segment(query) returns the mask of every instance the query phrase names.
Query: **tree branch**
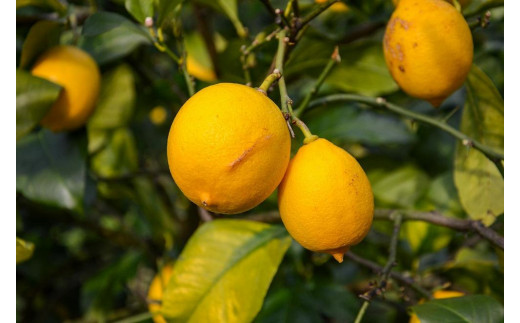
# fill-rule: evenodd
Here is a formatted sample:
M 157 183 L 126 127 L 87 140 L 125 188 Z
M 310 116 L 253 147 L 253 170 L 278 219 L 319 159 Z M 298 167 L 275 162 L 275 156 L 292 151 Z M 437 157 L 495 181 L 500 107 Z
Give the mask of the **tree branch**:
M 461 141 L 466 146 L 475 148 L 484 154 L 497 165 L 497 167 L 503 174 L 503 167 L 499 167 L 500 161 L 504 159 L 504 154 L 497 151 L 493 148 L 483 144 L 452 127 L 446 123 L 422 114 L 411 111 L 391 103 L 380 97 L 376 98 L 353 94 L 337 94 L 324 97 L 313 101 L 309 104 L 309 108 L 335 102 L 358 102 L 367 104 L 372 106 L 385 108 L 393 112 L 420 122 L 434 126 L 450 134 Z
M 479 221 L 467 219 L 450 218 L 442 215 L 435 211 L 427 212 L 400 210 L 404 221 L 409 220 L 422 221 L 464 232 L 473 232 L 478 234 L 483 238 L 489 241 L 504 251 L 504 238 L 491 228 L 486 227 Z M 377 220 L 392 220 L 392 215 L 395 210 L 380 209 L 376 209 L 374 217 Z

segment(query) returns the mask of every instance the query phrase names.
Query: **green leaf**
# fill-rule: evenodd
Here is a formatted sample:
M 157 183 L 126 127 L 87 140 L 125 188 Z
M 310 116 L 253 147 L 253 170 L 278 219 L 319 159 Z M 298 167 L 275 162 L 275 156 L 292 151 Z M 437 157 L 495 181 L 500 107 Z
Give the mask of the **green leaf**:
M 129 174 L 136 171 L 138 168 L 138 156 L 134 138 L 132 132 L 126 128 L 118 128 L 110 133 L 105 147 L 91 158 L 91 168 L 99 175 L 106 178 L 115 177 Z
M 238 35 L 242 38 L 247 37 L 247 32 L 239 19 L 238 14 L 237 0 L 198 0 L 198 1 L 210 6 L 224 13 L 230 20 L 234 26 L 236 30 Z
M 125 0 L 125 7 L 130 14 L 138 21 L 141 23 L 144 23 L 146 17 L 153 17 L 154 11 L 154 4 L 153 0 Z
M 489 296 L 481 295 L 472 295 L 468 296 L 445 299 L 436 299 L 420 305 L 414 306 L 413 309 L 422 323 L 453 322 L 451 323 L 466 322 L 477 323 L 502 322 L 504 318 L 503 306 L 497 301 Z
M 129 54 L 141 44 L 151 44 L 150 36 L 143 27 L 135 24 L 122 17 L 116 17 L 119 15 L 113 14 L 103 13 L 104 16 L 94 18 L 88 19 L 83 27 L 85 31 L 77 45 L 88 52 L 100 64 L 104 64 L 116 60 Z M 114 21 L 109 20 L 113 17 Z
M 28 72 L 21 70 L 16 70 L 16 134 L 17 140 L 30 132 L 41 120 L 46 114 L 60 94 L 61 90 L 60 86 L 43 79 L 33 76 Z
M 456 151 L 454 177 L 457 190 L 463 207 L 472 219 L 482 220 L 484 224 L 489 225 L 493 223 L 496 217 L 504 212 L 504 180 L 496 165 L 480 152 L 475 149 L 469 149 L 459 142 Z M 463 112 L 460 130 L 476 140 L 503 153 L 504 137 L 504 105 L 503 100 L 490 79 L 478 68 L 478 67 L 473 66 L 467 78 L 467 100 Z
M 17 191 L 21 193 L 27 198 L 48 205 L 73 210 L 81 213 L 83 209 L 83 199 L 85 187 L 86 166 L 85 168 L 86 142 L 84 133 L 61 133 L 55 134 L 45 129 L 27 136 L 17 142 L 16 161 L 16 175 L 17 181 L 16 185 Z
M 383 50 L 380 42 L 366 41 L 340 47 L 341 61 L 340 65 L 334 68 L 326 79 L 325 83 L 339 90 L 347 92 L 353 92 L 369 96 L 376 96 L 390 93 L 397 90 L 398 86 L 391 76 L 386 65 L 384 58 Z
M 206 223 L 198 229 L 188 242 L 178 260 L 164 295 L 162 311 L 166 318 L 174 322 L 208 322 L 217 320 L 229 322 L 247 322 L 252 320 L 260 309 L 270 283 L 286 251 L 291 244 L 291 240 L 283 226 L 271 225 L 243 220 L 215 220 Z
M 20 68 L 25 68 L 31 65 L 31 64 L 37 57 L 48 49 L 59 44 L 59 41 L 62 29 L 62 25 L 53 21 L 42 20 L 35 23 L 29 31 L 23 45 L 20 61 Z
M 87 18 L 82 29 L 82 35 L 87 37 L 100 35 L 124 24 L 132 25 L 131 21 L 121 15 L 109 12 L 96 12 Z
M 429 186 L 429 179 L 425 172 L 412 165 L 407 165 L 397 169 L 389 171 L 385 169 L 379 169 L 371 171 L 367 174 L 370 180 L 375 199 L 380 203 L 391 206 L 402 207 L 413 207 L 418 200 L 425 194 Z
M 25 241 L 19 238 L 16 238 L 16 262 L 17 264 L 23 262 L 27 260 L 32 256 L 34 249 L 34 244 L 30 242 Z
M 103 75 L 100 93 L 97 107 L 93 114 L 90 118 L 87 125 L 88 129 L 112 129 L 128 125 L 134 111 L 135 93 L 135 80 L 131 68 L 127 65 L 122 65 L 118 66 L 109 72 Z
M 213 70 L 211 58 L 204 41 L 202 37 L 198 32 L 187 34 L 184 39 L 186 51 L 195 61 L 203 67 L 207 69 Z
M 158 0 L 157 10 L 158 16 L 156 25 L 160 27 L 163 27 L 171 18 L 174 14 L 175 10 L 184 0 Z
M 27 6 L 33 6 L 45 8 L 49 8 L 54 10 L 62 15 L 66 13 L 67 9 L 59 0 L 16 0 L 16 9 Z

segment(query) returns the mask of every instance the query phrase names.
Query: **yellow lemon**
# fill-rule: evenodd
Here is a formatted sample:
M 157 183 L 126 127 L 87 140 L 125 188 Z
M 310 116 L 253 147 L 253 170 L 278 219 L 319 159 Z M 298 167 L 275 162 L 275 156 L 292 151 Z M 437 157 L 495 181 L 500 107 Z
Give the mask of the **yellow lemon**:
M 220 83 L 205 88 L 197 93 L 184 104 L 177 114 L 172 124 L 168 138 L 167 151 L 169 167 L 174 180 L 186 197 L 199 206 L 216 213 L 233 214 L 244 212 L 256 206 L 266 199 L 276 188 L 284 176 L 290 157 L 290 136 L 285 119 L 276 104 L 258 90 L 243 85 L 230 83 Z
M 163 296 L 163 293 L 166 288 L 173 271 L 173 264 L 168 264 L 163 267 L 160 273 L 155 276 L 152 281 L 150 285 L 147 298 L 149 303 L 148 307 L 150 312 L 153 314 L 153 321 L 156 323 L 166 323 L 166 321 L 162 315 L 158 314 L 161 309 L 161 304 Z
M 302 146 L 289 164 L 286 174 L 280 185 L 278 195 L 279 210 L 283 222 L 290 235 L 304 247 L 313 251 L 332 254 L 338 262 L 342 262 L 344 253 L 352 246 L 359 243 L 368 233 L 372 223 L 374 211 L 374 199 L 370 183 L 365 173 L 355 158 L 345 151 L 328 141 L 320 138 Z
M 462 8 L 464 8 L 472 1 L 470 0 L 458 0 L 459 3 Z M 392 1 L 395 7 L 396 6 L 399 4 L 399 0 L 392 0 Z M 455 2 L 451 0 L 443 0 L 453 4 Z
M 401 0 L 391 17 L 386 29 L 383 44 L 385 60 L 391 74 L 402 90 L 411 96 L 429 101 L 434 106 L 439 106 L 443 101 L 463 84 L 472 64 L 473 54 L 473 43 L 470 30 L 463 16 L 450 4 L 442 0 Z
M 150 111 L 149 116 L 151 122 L 156 125 L 160 125 L 164 123 L 165 122 L 167 117 L 167 113 L 166 109 L 162 106 L 156 106 Z
M 33 75 L 46 79 L 57 84 L 61 85 L 63 89 L 58 98 L 40 123 L 54 132 L 75 129 L 84 125 L 94 110 L 99 93 L 101 76 L 97 64 L 89 54 L 79 48 L 72 46 L 57 46 L 44 53 L 36 62 L 31 71 Z
M 464 293 L 456 291 L 442 290 L 438 290 L 433 293 L 433 298 L 435 299 L 439 299 L 452 298 L 464 296 Z M 409 323 L 420 323 L 420 321 L 416 314 L 412 314 L 410 318 L 410 319 Z M 424 300 L 422 300 L 418 303 L 424 303 Z
M 344 3 L 345 2 L 340 1 L 333 4 L 329 7 L 331 11 L 338 12 L 345 12 L 349 10 L 348 6 Z M 315 0 L 315 3 L 320 4 L 322 4 L 328 1 L 329 0 Z
M 217 78 L 215 72 L 210 68 L 206 67 L 201 64 L 195 59 L 190 55 L 188 53 L 186 61 L 186 67 L 189 74 L 202 81 L 209 82 L 213 82 L 217 80 Z

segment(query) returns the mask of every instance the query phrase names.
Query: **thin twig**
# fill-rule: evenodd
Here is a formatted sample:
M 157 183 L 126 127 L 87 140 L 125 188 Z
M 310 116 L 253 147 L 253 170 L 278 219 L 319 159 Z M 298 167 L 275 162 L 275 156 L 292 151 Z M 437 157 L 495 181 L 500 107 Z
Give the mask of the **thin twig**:
M 402 214 L 394 212 L 391 216 L 394 222 L 394 226 L 390 243 L 388 260 L 386 264 L 380 273 L 381 279 L 379 283 L 368 291 L 362 295 L 359 296 L 365 300 L 360 309 L 354 323 L 360 323 L 370 303 L 375 296 L 385 292 L 387 284 L 388 279 L 390 275 L 391 269 L 395 266 L 396 260 L 396 252 L 402 220 Z
M 287 30 L 283 29 L 278 32 L 277 36 L 279 40 L 277 53 L 276 56 L 276 67 L 281 75 L 278 81 L 280 91 L 281 103 L 281 110 L 286 113 L 289 113 L 287 102 L 288 97 L 287 90 L 285 82 L 285 79 L 283 75 L 284 71 L 284 64 L 285 52 L 287 44 L 286 35 L 286 31 Z
M 466 18 L 481 14 L 481 13 L 485 12 L 485 11 L 504 6 L 504 1 L 502 0 L 490 0 L 483 3 L 478 7 L 475 10 L 465 13 L 464 16 Z
M 409 220 L 422 221 L 464 232 L 473 232 L 478 234 L 482 237 L 501 249 L 504 250 L 504 238 L 491 228 L 486 227 L 479 221 L 464 219 L 453 218 L 444 216 L 435 211 L 429 212 L 424 212 L 409 210 L 399 210 L 400 214 L 402 214 L 404 220 Z M 374 217 L 377 220 L 392 220 L 392 215 L 395 210 L 380 209 L 376 209 Z
M 299 29 L 301 29 L 311 21 L 318 16 L 327 9 L 333 4 L 339 1 L 340 0 L 329 0 L 328 2 L 321 4 L 317 6 L 306 16 L 302 19 L 297 27 Z
M 312 101 L 307 107 L 310 108 L 334 102 L 359 102 L 367 104 L 371 106 L 382 107 L 396 113 L 420 122 L 434 126 L 450 134 L 456 138 L 461 140 L 465 146 L 473 147 L 480 151 L 493 161 L 500 170 L 499 161 L 504 160 L 504 154 L 498 151 L 493 148 L 483 144 L 452 127 L 446 123 L 422 114 L 414 112 L 391 103 L 382 98 L 375 98 L 353 94 L 335 94 Z

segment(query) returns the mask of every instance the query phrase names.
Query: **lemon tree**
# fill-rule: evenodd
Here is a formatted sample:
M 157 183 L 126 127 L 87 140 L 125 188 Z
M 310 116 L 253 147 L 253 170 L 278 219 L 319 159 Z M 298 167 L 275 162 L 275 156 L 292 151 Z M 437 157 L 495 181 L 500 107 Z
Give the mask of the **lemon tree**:
M 16 225 L 17 247 L 16 306 L 8 304 L 19 321 L 162 322 L 497 322 L 504 321 L 504 1 L 384 0 L 217 0 L 131 0 L 87 1 L 25 0 L 16 2 Z

